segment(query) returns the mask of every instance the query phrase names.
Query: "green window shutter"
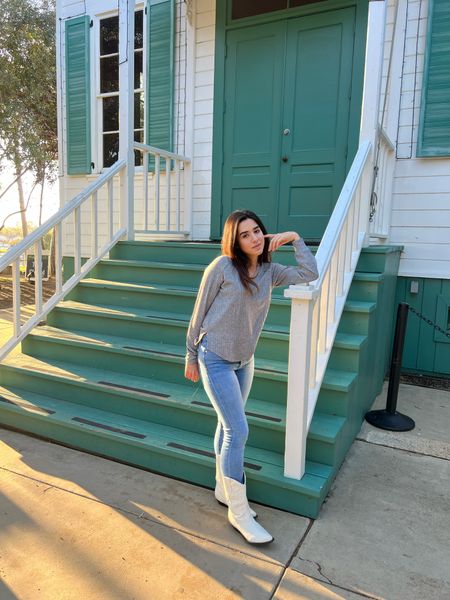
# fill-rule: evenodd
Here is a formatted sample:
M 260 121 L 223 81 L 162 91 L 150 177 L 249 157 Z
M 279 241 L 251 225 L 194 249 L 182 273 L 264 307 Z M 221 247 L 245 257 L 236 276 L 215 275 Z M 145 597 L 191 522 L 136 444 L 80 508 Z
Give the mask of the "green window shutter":
M 67 174 L 83 174 L 91 172 L 90 123 L 90 56 L 89 47 L 90 19 L 88 15 L 67 20 L 65 28 L 66 76 L 66 117 L 67 139 Z
M 429 17 L 421 107 L 418 138 L 417 156 L 450 156 L 450 4 L 448 0 L 430 0 Z
M 146 103 L 147 111 L 147 120 L 146 143 L 153 146 L 169 151 L 173 151 L 173 110 L 174 88 L 174 49 L 175 19 L 174 0 L 147 0 L 147 34 L 148 46 L 147 69 L 147 99 Z

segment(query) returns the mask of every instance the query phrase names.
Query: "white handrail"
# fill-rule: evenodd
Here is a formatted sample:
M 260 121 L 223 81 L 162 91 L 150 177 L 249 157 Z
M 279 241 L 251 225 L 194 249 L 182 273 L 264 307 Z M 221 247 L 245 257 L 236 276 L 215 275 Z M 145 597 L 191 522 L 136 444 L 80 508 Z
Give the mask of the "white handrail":
M 143 222 L 143 229 L 136 229 L 136 233 L 165 234 L 178 234 L 189 235 L 185 225 L 182 229 L 181 222 L 188 223 L 190 220 L 182 217 L 190 214 L 191 208 L 190 204 L 191 200 L 187 184 L 189 180 L 187 176 L 191 163 L 188 157 L 134 141 L 134 148 L 143 154 L 142 192 L 143 202 L 143 210 L 140 216 Z M 149 172 L 149 155 L 154 156 L 154 171 Z M 165 192 L 162 194 L 161 177 L 161 171 L 165 176 Z M 149 177 L 153 177 L 153 194 L 149 194 Z M 181 172 L 183 172 L 183 195 L 181 189 Z M 150 195 L 153 195 L 153 203 L 150 207 Z M 174 184 L 175 188 L 174 199 L 172 188 Z M 163 167 L 161 170 L 161 159 L 163 159 Z M 172 183 L 172 173 L 175 177 Z M 153 228 L 149 225 L 151 221 Z
M 126 161 L 122 160 L 117 162 L 43 224 L 5 254 L 0 260 L 0 272 L 11 265 L 13 284 L 13 334 L 0 350 L 1 361 L 52 309 L 92 269 L 127 232 L 127 227 L 120 223 L 118 229 L 114 233 L 113 222 L 114 203 L 112 182 L 115 175 L 121 173 L 126 166 Z M 32 247 L 34 252 L 35 290 L 35 313 L 22 325 L 21 320 L 20 259 Z M 44 305 L 42 291 L 42 239 L 51 229 L 55 229 L 55 292 Z M 62 278 L 62 227 L 66 218 L 73 218 L 74 246 L 74 275 L 63 285 Z M 107 241 L 102 248 L 98 251 L 98 191 L 107 184 L 107 207 L 109 227 Z M 90 257 L 82 266 L 81 225 L 81 206 L 91 198 L 91 232 Z
M 285 450 L 285 477 L 299 479 L 304 475 L 306 456 L 306 439 L 341 316 L 359 256 L 368 232 L 369 214 L 369 200 L 373 171 L 371 143 L 366 141 L 361 143 L 338 199 L 316 254 L 319 278 L 311 284 L 291 286 L 284 295 L 292 300 L 289 355 Z
M 0 272 L 25 253 L 28 248 L 42 238 L 47 233 L 68 216 L 88 198 L 95 192 L 99 190 L 107 181 L 121 170 L 126 165 L 125 161 L 118 161 L 81 192 L 38 228 L 31 233 L 7 252 L 0 260 Z

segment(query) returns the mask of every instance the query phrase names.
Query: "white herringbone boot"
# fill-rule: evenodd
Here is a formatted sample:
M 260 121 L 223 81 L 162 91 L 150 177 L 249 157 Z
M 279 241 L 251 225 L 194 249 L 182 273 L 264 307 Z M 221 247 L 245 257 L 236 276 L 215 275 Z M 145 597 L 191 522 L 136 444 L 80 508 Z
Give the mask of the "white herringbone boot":
M 228 507 L 228 504 L 223 483 L 223 477 L 220 465 L 220 457 L 216 455 L 216 477 L 215 496 L 216 500 L 221 504 Z M 249 507 L 250 512 L 253 517 L 257 517 L 257 513 Z
M 245 539 L 250 543 L 255 544 L 265 544 L 273 541 L 273 536 L 264 529 L 260 524 L 255 521 L 250 512 L 246 494 L 246 484 L 224 476 L 223 481 L 225 491 L 228 504 L 228 519 L 231 525 L 242 534 Z

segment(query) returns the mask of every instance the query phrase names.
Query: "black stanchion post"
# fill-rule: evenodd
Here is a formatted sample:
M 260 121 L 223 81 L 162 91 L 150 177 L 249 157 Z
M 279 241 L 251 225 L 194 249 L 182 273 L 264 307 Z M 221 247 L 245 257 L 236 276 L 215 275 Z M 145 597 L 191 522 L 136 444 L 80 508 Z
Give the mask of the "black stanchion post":
M 394 337 L 393 352 L 391 362 L 386 408 L 387 409 L 371 411 L 366 414 L 365 419 L 371 424 L 382 429 L 394 431 L 407 431 L 412 430 L 415 426 L 415 422 L 411 418 L 396 411 L 398 391 L 400 379 L 402 359 L 409 307 L 408 303 L 400 303 L 398 307 L 396 325 Z

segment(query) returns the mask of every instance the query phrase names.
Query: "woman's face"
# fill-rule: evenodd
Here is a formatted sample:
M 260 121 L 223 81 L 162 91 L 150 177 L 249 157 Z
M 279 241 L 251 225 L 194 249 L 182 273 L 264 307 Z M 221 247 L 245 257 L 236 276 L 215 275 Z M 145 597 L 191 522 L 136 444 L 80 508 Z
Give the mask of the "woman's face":
M 240 222 L 238 226 L 238 242 L 241 249 L 248 257 L 256 257 L 262 254 L 264 247 L 265 238 L 258 224 L 253 219 L 249 218 Z

